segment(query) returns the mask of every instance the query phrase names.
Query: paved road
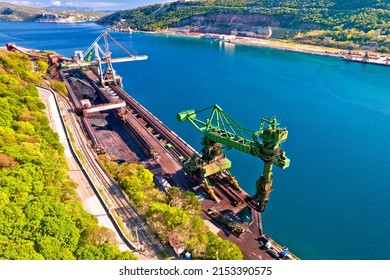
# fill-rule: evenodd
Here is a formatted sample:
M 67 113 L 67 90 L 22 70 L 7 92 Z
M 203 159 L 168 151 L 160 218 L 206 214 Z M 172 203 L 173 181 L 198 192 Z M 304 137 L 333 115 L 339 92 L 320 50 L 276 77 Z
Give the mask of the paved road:
M 77 191 L 85 210 L 97 217 L 99 225 L 112 229 L 115 233 L 118 245 L 121 251 L 129 250 L 128 246 L 125 244 L 119 236 L 111 220 L 95 194 L 89 182 L 82 171 L 80 166 L 74 157 L 71 151 L 70 144 L 66 138 L 65 129 L 62 124 L 59 110 L 57 106 L 53 95 L 49 90 L 38 88 L 39 94 L 46 107 L 46 112 L 52 129 L 58 133 L 61 143 L 65 150 L 65 156 L 69 166 L 69 173 L 70 177 L 77 185 Z

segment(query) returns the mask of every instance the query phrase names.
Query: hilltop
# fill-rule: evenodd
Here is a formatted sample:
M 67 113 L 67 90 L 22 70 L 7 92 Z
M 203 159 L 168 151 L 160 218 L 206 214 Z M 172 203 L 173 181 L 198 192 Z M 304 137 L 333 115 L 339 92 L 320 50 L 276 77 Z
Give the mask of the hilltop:
M 9 3 L 4 2 L 0 2 L 0 21 L 31 21 L 54 22 L 67 22 L 90 21 L 94 21 L 107 14 L 101 12 L 97 12 L 74 10 L 68 10 L 47 8 L 45 9 L 14 5 Z
M 122 22 L 123 27 L 147 31 L 161 31 L 170 28 L 187 28 L 193 32 L 233 34 L 255 37 L 270 37 L 288 39 L 304 43 L 351 49 L 364 47 L 366 44 L 375 48 L 379 51 L 390 52 L 390 3 L 385 0 L 351 1 L 335 0 L 204 0 L 200 1 L 161 3 L 133 9 L 121 10 L 101 18 L 98 23 L 106 25 L 113 25 Z

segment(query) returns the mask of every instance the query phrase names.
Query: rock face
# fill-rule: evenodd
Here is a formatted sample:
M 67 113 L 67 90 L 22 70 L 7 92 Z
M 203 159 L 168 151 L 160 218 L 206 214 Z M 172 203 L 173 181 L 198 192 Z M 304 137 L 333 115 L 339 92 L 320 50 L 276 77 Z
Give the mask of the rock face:
M 45 22 L 52 21 L 56 21 L 60 19 L 59 15 L 55 14 L 38 14 L 40 15 L 36 15 L 32 20 L 32 21 Z
M 65 15 L 60 15 L 53 13 L 45 13 L 43 14 L 39 14 L 35 16 L 31 19 L 31 21 L 42 22 L 74 22 L 85 21 L 82 18 L 73 16 Z
M 177 24 L 180 26 L 190 25 L 205 26 L 211 26 L 219 28 L 224 28 L 229 27 L 235 29 L 244 29 L 246 30 L 260 26 L 268 26 L 272 25 L 275 26 L 279 26 L 280 23 L 270 16 L 264 15 L 247 15 L 225 14 L 209 14 L 205 15 L 197 15 L 181 21 Z
M 235 14 L 218 14 L 214 14 L 200 15 L 193 16 L 177 23 L 177 27 L 192 26 L 196 26 L 200 31 L 204 31 L 209 32 L 218 30 L 223 32 L 219 33 L 230 33 L 230 31 L 247 32 L 253 32 L 261 34 L 268 32 L 268 27 L 278 27 L 292 20 L 293 16 L 287 15 L 283 15 L 278 17 L 266 15 L 254 14 L 239 15 Z
M 205 32 L 227 34 L 250 35 L 252 36 L 257 34 L 259 36 L 267 37 L 271 36 L 272 30 L 268 27 L 276 28 L 284 24 L 284 23 L 292 20 L 293 16 L 283 15 L 278 17 L 266 15 L 254 14 L 239 15 L 235 14 L 221 14 L 213 13 L 215 14 L 199 15 L 193 16 L 177 23 L 177 27 L 193 26 L 192 30 L 201 32 Z

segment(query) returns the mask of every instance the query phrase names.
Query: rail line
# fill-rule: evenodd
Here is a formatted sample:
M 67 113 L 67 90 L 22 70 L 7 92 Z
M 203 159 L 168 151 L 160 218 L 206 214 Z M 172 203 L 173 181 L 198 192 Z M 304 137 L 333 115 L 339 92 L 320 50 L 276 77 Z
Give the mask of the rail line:
M 136 234 L 138 237 L 138 242 L 144 246 L 144 254 L 148 257 L 152 258 L 158 256 L 164 258 L 170 256 L 166 253 L 168 250 L 152 233 L 148 226 L 139 216 L 122 190 L 115 181 L 108 177 L 94 156 L 91 155 L 91 151 L 85 140 L 85 136 L 81 134 L 79 130 L 80 124 L 74 117 L 74 115 L 69 113 L 72 109 L 65 98 L 61 96 L 61 104 L 66 107 L 70 124 L 73 129 L 72 131 L 76 138 L 80 148 L 85 156 L 87 166 L 89 170 L 97 180 L 104 188 L 109 197 L 115 206 L 115 211 L 121 219 L 125 222 L 127 227 L 131 230 L 136 230 Z M 129 242 L 132 249 L 136 249 L 137 247 L 134 242 Z M 100 190 L 94 190 L 98 192 Z
M 143 150 L 145 154 L 150 155 L 153 148 L 153 144 L 148 142 L 139 135 L 139 127 L 145 127 L 151 135 L 158 140 L 171 155 L 182 165 L 183 161 L 191 157 L 196 152 L 188 144 L 165 125 L 133 98 L 126 93 L 121 87 L 111 84 L 104 89 L 114 91 L 120 98 L 126 101 L 128 106 L 124 109 L 127 114 L 131 114 L 134 118 L 123 118 L 123 120 L 127 125 L 124 126 L 126 130 Z M 214 176 L 213 181 L 215 187 L 214 190 L 218 197 L 224 197 L 228 198 L 232 205 L 237 206 L 243 204 L 246 195 L 238 192 L 225 185 L 230 185 L 222 175 L 218 176 Z M 86 73 L 88 78 L 93 84 L 95 88 L 101 92 L 105 99 L 109 100 L 113 97 L 97 86 L 98 81 L 98 77 L 96 72 L 92 70 Z
M 133 98 L 126 93 L 122 88 L 114 84 L 110 84 L 109 86 L 104 88 L 98 86 L 99 82 L 99 78 L 95 68 L 90 71 L 85 71 L 86 78 L 91 82 L 92 86 L 102 94 L 107 101 L 115 101 L 106 91 L 111 90 L 127 103 L 127 107 L 124 108 L 124 114 L 131 114 L 140 126 L 146 127 L 149 133 L 160 142 L 169 153 L 181 164 L 185 160 L 190 158 L 196 151 L 175 133 L 164 124 Z M 137 125 L 133 123 L 128 123 L 132 120 L 123 120 L 129 124 L 126 129 L 138 143 L 146 155 L 153 156 L 151 149 L 153 148 L 153 144 L 145 142 L 145 140 L 139 137 L 138 133 L 134 130 Z
M 220 175 L 215 176 L 213 182 L 215 179 L 215 187 L 219 189 L 230 201 L 235 207 L 244 203 L 244 198 L 242 193 L 236 193 L 238 192 L 230 187 L 227 187 L 228 183 L 227 183 L 225 178 L 220 174 Z
M 153 131 L 152 132 L 155 136 L 160 137 L 161 139 L 165 139 L 166 143 L 172 144 L 182 156 L 186 159 L 190 158 L 196 151 L 191 148 L 187 143 L 172 131 L 168 127 L 155 117 L 146 109 L 133 98 L 126 93 L 123 89 L 115 85 L 110 85 L 111 88 L 123 99 L 127 102 L 129 108 L 129 112 L 144 120 L 150 127 Z M 174 155 L 175 157 L 178 155 Z
M 148 140 L 144 138 L 139 135 L 139 130 L 146 127 L 146 123 L 143 119 L 139 119 L 133 116 L 133 118 L 128 118 L 127 115 L 131 114 L 129 110 L 125 109 L 120 110 L 116 109 L 117 114 L 113 114 L 113 117 L 118 118 L 119 116 L 125 124 L 123 127 L 137 145 L 147 157 L 154 157 L 155 155 L 153 144 L 148 142 Z M 99 81 L 99 78 L 95 68 L 93 71 L 86 71 L 85 74 L 87 79 L 98 92 L 100 92 L 100 96 L 103 101 L 112 102 L 118 101 L 113 95 L 114 91 L 109 87 L 103 87 L 98 85 Z

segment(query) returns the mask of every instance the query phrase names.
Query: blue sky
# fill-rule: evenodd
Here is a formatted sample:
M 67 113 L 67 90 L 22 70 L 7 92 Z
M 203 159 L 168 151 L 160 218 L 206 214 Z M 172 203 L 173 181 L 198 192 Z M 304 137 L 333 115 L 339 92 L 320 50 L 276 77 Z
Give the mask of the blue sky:
M 100 1 L 84 0 L 41 0 L 33 1 L 35 0 L 25 1 L 6 1 L 12 4 L 19 5 L 34 7 L 60 6 L 88 7 L 97 10 L 115 10 L 132 8 L 142 6 L 148 5 L 153 3 L 157 3 L 166 2 L 166 0 L 111 0 L 113 1 L 105 0 Z

